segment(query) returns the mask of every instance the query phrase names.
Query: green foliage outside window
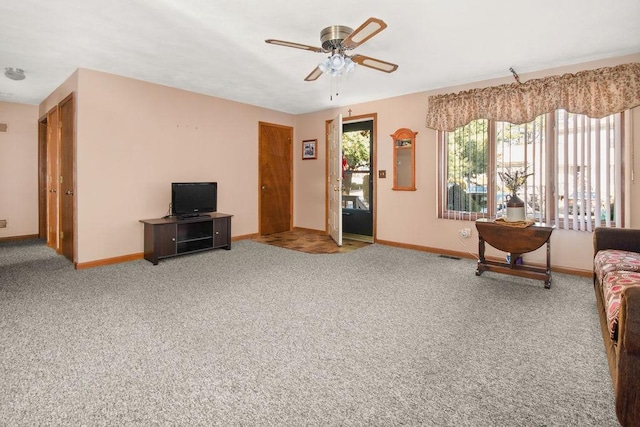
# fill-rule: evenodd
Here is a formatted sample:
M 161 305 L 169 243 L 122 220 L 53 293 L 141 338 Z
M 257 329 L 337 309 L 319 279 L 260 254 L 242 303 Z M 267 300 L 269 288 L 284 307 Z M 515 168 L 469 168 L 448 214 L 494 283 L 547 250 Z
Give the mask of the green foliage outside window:
M 342 146 L 344 155 L 347 161 L 348 170 L 356 170 L 366 166 L 367 170 L 370 163 L 369 143 L 370 139 L 370 130 L 344 132 L 343 135 Z
M 449 210 L 472 212 L 479 212 L 486 208 L 486 198 L 477 199 L 471 190 L 477 187 L 486 185 L 486 175 L 488 168 L 488 120 L 474 120 L 467 125 L 447 134 L 447 138 L 448 184 L 447 205 Z

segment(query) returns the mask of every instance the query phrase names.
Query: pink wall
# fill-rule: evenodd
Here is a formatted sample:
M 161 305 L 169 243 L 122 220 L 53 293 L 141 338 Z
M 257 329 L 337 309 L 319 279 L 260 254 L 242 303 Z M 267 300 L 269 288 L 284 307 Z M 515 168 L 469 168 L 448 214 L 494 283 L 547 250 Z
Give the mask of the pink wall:
M 294 124 L 294 116 L 257 107 L 86 69 L 78 71 L 78 110 L 76 160 L 77 168 L 77 243 L 79 263 L 143 252 L 143 226 L 140 219 L 161 217 L 168 212 L 170 200 L 170 183 L 176 181 L 218 181 L 218 211 L 232 214 L 232 236 L 252 234 L 258 232 L 258 125 L 260 121 L 290 126 Z
M 0 132 L 0 220 L 7 220 L 7 228 L 0 228 L 0 238 L 34 235 L 38 235 L 38 106 L 32 105 L 0 102 L 0 123 L 7 124 L 7 132 Z
M 8 133 L 0 132 L 0 200 L 0 219 L 7 219 L 8 228 L 0 228 L 0 238 L 9 237 L 20 237 L 38 235 L 38 121 L 42 117 L 61 100 L 76 89 L 76 72 L 39 105 L 34 105 L 0 102 L 0 123 L 8 124 Z
M 296 116 L 295 126 L 294 163 L 294 226 L 309 229 L 325 231 L 325 210 L 326 168 L 327 154 L 326 147 L 325 124 L 326 119 L 335 117 L 340 112 L 334 109 L 320 112 Z M 317 139 L 317 159 L 302 160 L 302 140 Z
M 340 106 L 335 109 L 296 117 L 296 134 L 318 139 L 323 160 L 326 144 L 323 140 L 324 130 L 324 121 L 333 118 L 339 111 L 346 118 L 350 108 L 354 116 L 377 113 L 377 169 L 387 171 L 387 179 L 376 179 L 377 209 L 377 239 L 429 248 L 439 248 L 474 256 L 477 252 L 477 236 L 474 223 L 437 219 L 437 131 L 424 127 L 429 95 L 452 92 L 513 82 L 511 75 L 504 78 L 413 94 L 361 104 Z M 318 184 L 326 179 L 310 174 L 306 170 L 295 175 L 296 190 L 295 225 L 325 230 L 325 217 L 318 212 L 324 212 L 325 188 Z M 392 191 L 393 155 L 390 135 L 403 126 L 418 132 L 416 140 L 416 192 Z M 557 266 L 588 271 L 592 270 L 592 237 L 590 233 L 556 230 L 552 237 L 552 263 Z M 582 70 L 640 61 L 640 54 L 520 75 L 521 81 Z M 627 226 L 640 227 L 640 187 L 630 179 L 631 161 L 629 156 L 626 162 L 628 187 L 627 193 L 629 221 Z M 629 115 L 626 143 L 628 147 L 635 147 L 640 151 L 640 106 Z M 546 256 L 543 248 L 525 257 L 531 262 L 543 263 Z M 462 240 L 457 237 L 457 231 L 462 228 L 472 228 L 472 238 Z M 298 161 L 296 166 L 301 169 L 312 169 L 305 162 Z M 489 250 L 488 255 L 504 255 L 497 251 Z M 313 171 L 320 173 L 319 165 L 313 165 Z M 304 194 L 304 204 L 299 200 Z
M 81 68 L 39 106 L 41 116 L 71 91 L 76 91 L 77 119 L 77 262 L 81 263 L 142 252 L 142 226 L 137 220 L 162 216 L 167 212 L 170 199 L 169 185 L 172 181 L 215 180 L 220 184 L 219 211 L 234 214 L 232 236 L 252 234 L 258 232 L 258 121 L 294 126 L 294 227 L 325 230 L 326 145 L 325 122 L 340 112 L 346 117 L 350 108 L 354 116 L 377 113 L 377 168 L 387 170 L 387 179 L 376 179 L 377 209 L 377 239 L 473 254 L 477 253 L 477 238 L 473 225 L 437 219 L 437 157 L 436 132 L 424 126 L 428 95 L 513 82 L 510 75 L 503 78 L 354 105 L 337 105 L 334 109 L 296 116 Z M 390 135 L 403 126 L 418 132 L 416 143 L 416 192 L 392 191 L 392 148 Z M 566 232 L 554 231 L 552 262 L 558 266 L 587 270 L 591 270 L 591 237 L 589 233 Z M 640 54 L 521 75 L 522 80 L 630 62 L 640 62 Z M 640 145 L 640 109 L 636 107 L 627 123 L 627 143 L 631 148 Z M 318 160 L 301 160 L 301 140 L 318 139 Z M 640 201 L 630 205 L 630 226 L 640 227 Z M 460 242 L 456 231 L 464 226 L 474 230 L 471 238 Z M 632 201 L 639 200 L 640 190 L 629 178 L 628 191 Z M 33 121 L 33 145 L 37 148 L 37 116 Z M 529 256 L 531 262 L 541 262 L 544 254 L 537 252 Z M 37 181 L 36 158 L 32 180 Z M 34 214 L 33 227 L 37 232 L 37 219 Z

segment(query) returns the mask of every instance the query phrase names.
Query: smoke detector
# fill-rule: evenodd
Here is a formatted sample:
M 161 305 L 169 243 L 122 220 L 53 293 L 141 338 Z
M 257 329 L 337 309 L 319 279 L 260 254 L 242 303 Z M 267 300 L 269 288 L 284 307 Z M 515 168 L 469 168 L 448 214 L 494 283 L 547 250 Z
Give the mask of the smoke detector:
M 5 73 L 4 74 L 7 78 L 18 81 L 18 80 L 22 80 L 26 77 L 23 70 L 21 69 L 8 67 L 8 68 L 5 69 Z

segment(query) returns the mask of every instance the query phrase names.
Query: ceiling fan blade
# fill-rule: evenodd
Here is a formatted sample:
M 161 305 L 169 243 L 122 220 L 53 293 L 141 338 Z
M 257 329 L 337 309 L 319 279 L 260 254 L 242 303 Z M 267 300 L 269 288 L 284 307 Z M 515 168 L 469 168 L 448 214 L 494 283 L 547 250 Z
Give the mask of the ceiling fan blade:
M 320 77 L 323 73 L 323 72 L 318 66 L 303 80 L 308 81 L 314 81 Z
M 350 58 L 358 64 L 364 66 L 381 71 L 385 72 L 390 73 L 394 72 L 398 67 L 398 65 L 388 62 L 366 56 L 362 55 L 354 55 Z
M 348 49 L 352 49 L 360 45 L 387 27 L 386 23 L 380 19 L 371 17 L 344 39 L 341 45 Z
M 317 52 L 323 52 L 325 51 L 321 48 L 307 45 L 291 42 L 285 41 L 272 39 L 268 39 L 264 42 L 271 44 L 295 48 Z

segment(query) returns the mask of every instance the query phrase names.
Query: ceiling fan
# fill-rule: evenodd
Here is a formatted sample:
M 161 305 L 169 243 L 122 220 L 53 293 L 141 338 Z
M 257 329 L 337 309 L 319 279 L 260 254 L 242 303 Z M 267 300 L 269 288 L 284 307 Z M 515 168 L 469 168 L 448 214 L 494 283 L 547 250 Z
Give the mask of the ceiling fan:
M 322 30 L 320 36 L 322 47 L 318 47 L 286 41 L 271 39 L 264 40 L 267 43 L 317 52 L 331 54 L 326 60 L 321 63 L 306 77 L 304 81 L 313 81 L 320 77 L 323 73 L 327 72 L 334 76 L 340 75 L 353 70 L 356 64 L 389 73 L 393 72 L 397 69 L 398 65 L 363 55 L 357 54 L 349 56 L 346 52 L 359 46 L 388 26 L 380 19 L 371 17 L 355 30 L 347 26 L 333 25 Z

